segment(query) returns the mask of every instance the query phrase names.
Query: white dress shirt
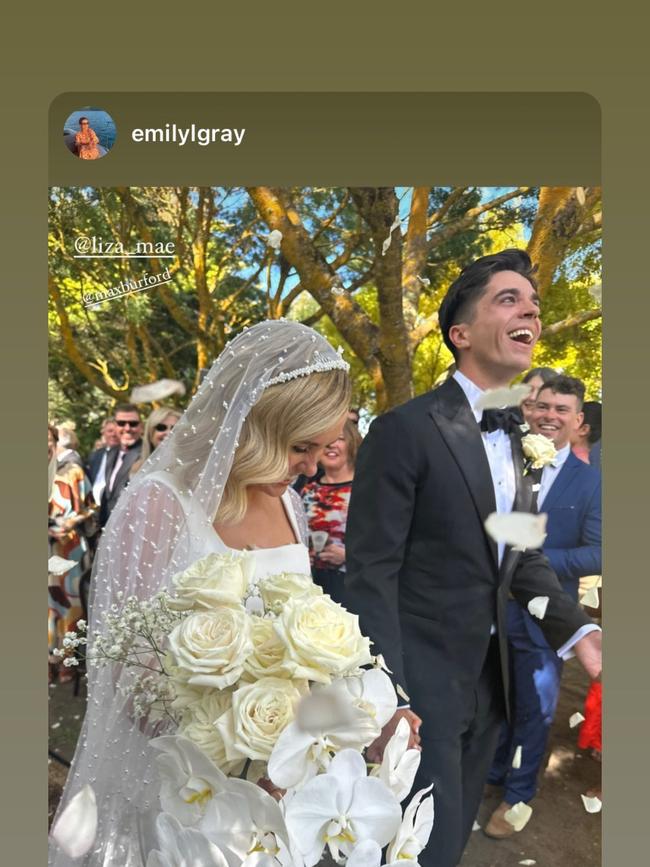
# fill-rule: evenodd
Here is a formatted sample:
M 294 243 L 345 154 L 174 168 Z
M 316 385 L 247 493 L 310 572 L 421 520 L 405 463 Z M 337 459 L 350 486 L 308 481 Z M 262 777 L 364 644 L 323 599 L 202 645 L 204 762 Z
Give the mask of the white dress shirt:
M 96 504 L 101 503 L 101 499 L 106 483 L 106 479 L 105 475 L 108 451 L 105 447 L 102 457 L 99 468 L 94 481 L 92 490 L 93 498 Z
M 557 451 L 554 461 L 543 468 L 537 500 L 538 511 L 540 511 L 544 501 L 551 487 L 561 470 L 568 457 L 570 450 L 570 444 L 568 444 Z
M 499 429 L 490 433 L 481 432 L 493 482 L 497 513 L 511 512 L 516 492 L 515 473 L 510 438 L 503 430 Z M 452 376 L 462 389 L 469 402 L 478 424 L 482 417 L 482 410 L 474 410 L 478 398 L 485 392 L 458 370 Z M 560 450 L 554 462 L 557 466 L 544 468 L 538 499 L 538 505 L 543 500 L 568 456 L 569 445 L 561 458 L 563 450 Z M 574 656 L 572 649 L 577 642 L 588 633 L 600 629 L 596 624 L 587 624 L 582 627 L 563 645 L 557 650 L 557 654 L 563 661 Z M 501 564 L 505 547 L 504 543 L 498 543 L 498 563 Z M 497 633 L 494 623 L 491 629 L 491 634 Z

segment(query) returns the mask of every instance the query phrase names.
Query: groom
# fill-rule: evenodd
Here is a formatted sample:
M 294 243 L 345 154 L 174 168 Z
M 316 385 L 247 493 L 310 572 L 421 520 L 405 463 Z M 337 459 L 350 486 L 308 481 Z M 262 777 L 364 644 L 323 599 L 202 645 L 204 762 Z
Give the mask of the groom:
M 429 844 L 418 860 L 423 867 L 457 867 L 472 828 L 504 715 L 508 713 L 507 603 L 512 596 L 524 607 L 538 595 L 550 598 L 540 625 L 549 644 L 563 658 L 576 654 L 593 678 L 600 674 L 600 632 L 566 592 L 540 550 L 515 551 L 489 538 L 483 524 L 490 513 L 534 510 L 531 475 L 525 475 L 517 415 L 495 414 L 472 409 L 483 391 L 503 387 L 530 365 L 532 352 L 540 334 L 539 304 L 530 259 L 524 251 L 508 250 L 480 258 L 468 266 L 450 288 L 438 311 L 442 337 L 454 356 L 458 371 L 438 388 L 388 412 L 374 422 L 358 454 L 346 533 L 347 607 L 359 613 L 361 629 L 374 641 L 374 653 L 382 653 L 401 692 L 410 695 L 410 706 L 399 710 L 370 750 L 378 758 L 401 716 L 410 722 L 415 743 L 420 720 L 422 756 L 415 789 L 434 784 L 435 823 Z

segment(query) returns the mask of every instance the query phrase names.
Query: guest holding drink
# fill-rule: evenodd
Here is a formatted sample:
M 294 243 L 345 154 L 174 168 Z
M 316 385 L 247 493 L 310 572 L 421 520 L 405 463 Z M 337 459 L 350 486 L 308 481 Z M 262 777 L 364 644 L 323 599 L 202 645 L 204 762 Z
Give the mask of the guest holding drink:
M 348 510 L 357 452 L 362 440 L 356 425 L 349 418 L 345 424 L 342 435 L 327 445 L 319 463 L 324 471 L 321 477 L 306 484 L 301 493 L 307 516 L 310 534 L 310 553 L 313 579 L 334 601 L 344 604 L 345 547 L 345 534 Z

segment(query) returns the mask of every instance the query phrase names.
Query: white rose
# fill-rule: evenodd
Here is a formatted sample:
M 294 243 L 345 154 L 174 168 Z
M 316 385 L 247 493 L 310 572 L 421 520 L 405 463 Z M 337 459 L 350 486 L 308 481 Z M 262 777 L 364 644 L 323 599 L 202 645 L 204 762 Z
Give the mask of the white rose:
M 232 708 L 217 719 L 216 725 L 225 746 L 227 760 L 234 761 L 242 757 L 267 761 L 277 740 L 281 733 L 294 719 L 296 707 L 301 697 L 301 693 L 294 682 L 282 678 L 266 677 L 248 685 L 242 686 L 232 694 Z M 305 682 L 302 686 L 305 692 L 308 688 Z
M 182 723 L 178 732 L 190 740 L 225 773 L 238 775 L 243 768 L 244 759 L 240 758 L 236 761 L 228 761 L 222 735 L 214 723 L 231 708 L 232 695 L 231 691 L 204 690 L 195 701 L 186 707 Z
M 204 686 L 222 689 L 235 683 L 242 673 L 245 660 L 252 650 L 252 641 L 250 635 L 250 619 L 241 605 L 239 609 L 226 607 L 215 610 L 199 611 L 188 616 L 169 634 L 169 644 L 176 668 L 175 673 L 179 678 L 194 686 Z
M 546 437 L 540 434 L 528 434 L 521 439 L 524 455 L 532 461 L 531 465 L 533 469 L 539 469 L 551 463 L 557 455 L 557 451 L 552 441 Z
M 249 582 L 253 577 L 255 565 L 253 556 L 246 552 L 220 554 L 211 554 L 195 562 L 183 572 L 172 577 L 172 583 L 176 587 L 177 597 L 171 601 L 171 607 L 183 609 L 188 608 L 206 608 L 210 609 L 225 605 L 239 605 L 247 590 Z
M 245 672 L 243 676 L 244 680 L 255 680 L 270 676 L 290 678 L 290 672 L 285 661 L 285 646 L 275 629 L 272 620 L 260 617 L 252 617 L 251 622 L 251 635 L 253 643 L 253 652 L 246 660 L 244 664 Z
M 322 594 L 322 588 L 315 584 L 311 576 L 306 574 L 285 572 L 280 574 L 268 576 L 259 581 L 259 590 L 266 608 L 279 613 L 282 607 L 288 599 L 303 595 L 317 596 Z
M 357 618 L 327 595 L 293 599 L 286 601 L 281 615 L 274 623 L 275 628 L 286 647 L 288 663 L 293 676 L 325 683 L 331 682 L 332 676 L 340 676 L 372 661 L 368 639 L 361 634 Z

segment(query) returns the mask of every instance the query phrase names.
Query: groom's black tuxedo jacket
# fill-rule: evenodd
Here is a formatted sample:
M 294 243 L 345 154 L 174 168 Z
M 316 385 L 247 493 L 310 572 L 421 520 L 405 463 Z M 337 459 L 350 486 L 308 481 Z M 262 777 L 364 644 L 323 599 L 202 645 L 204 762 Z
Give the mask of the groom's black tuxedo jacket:
M 499 568 L 496 543 L 487 536 L 483 524 L 488 515 L 496 510 L 494 488 L 480 430 L 462 389 L 452 378 L 438 388 L 380 416 L 372 425 L 357 458 L 346 533 L 346 606 L 360 615 L 361 630 L 374 641 L 373 652 L 384 656 L 395 680 L 409 695 L 413 709 L 423 718 L 428 736 L 446 736 L 461 729 L 472 716 L 475 690 L 488 650 L 492 624 L 497 626 L 504 696 L 508 696 L 507 603 L 510 593 L 524 606 L 535 596 L 548 596 L 550 600 L 541 626 L 550 645 L 557 650 L 583 625 L 591 621 L 561 587 L 545 556 L 538 549 L 518 552 L 507 547 Z M 524 461 L 519 434 L 511 434 L 517 489 L 514 511 L 534 511 L 532 477 L 523 475 Z

